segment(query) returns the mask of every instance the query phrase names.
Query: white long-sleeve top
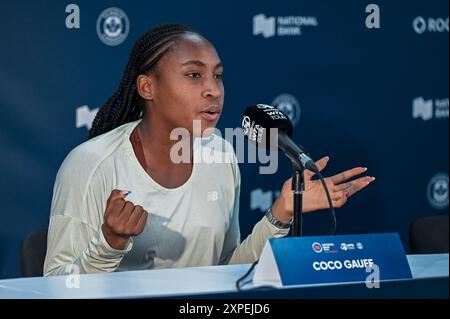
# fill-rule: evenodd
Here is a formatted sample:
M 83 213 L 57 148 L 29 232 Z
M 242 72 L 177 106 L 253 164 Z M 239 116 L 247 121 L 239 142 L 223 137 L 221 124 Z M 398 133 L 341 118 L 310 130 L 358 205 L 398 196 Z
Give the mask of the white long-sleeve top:
M 44 275 L 64 275 L 72 272 L 75 266 L 79 273 L 87 273 L 177 267 L 186 267 L 236 263 L 250 263 L 258 259 L 267 238 L 286 236 L 288 230 L 277 228 L 264 217 L 255 225 L 252 232 L 244 242 L 240 243 L 239 215 L 240 173 L 233 147 L 218 135 L 212 135 L 206 139 L 198 139 L 194 146 L 194 164 L 190 178 L 181 186 L 171 189 L 163 187 L 153 180 L 139 163 L 129 138 L 139 121 L 135 121 L 124 125 L 81 144 L 69 153 L 58 171 L 54 187 L 50 217 L 47 251 L 44 267 Z M 117 250 L 109 246 L 101 231 L 107 199 L 113 189 L 133 191 L 126 199 L 144 208 L 149 214 L 145 228 L 141 234 L 131 238 L 125 250 Z M 215 158 L 221 158 L 223 163 L 205 161 L 205 154 L 214 154 Z

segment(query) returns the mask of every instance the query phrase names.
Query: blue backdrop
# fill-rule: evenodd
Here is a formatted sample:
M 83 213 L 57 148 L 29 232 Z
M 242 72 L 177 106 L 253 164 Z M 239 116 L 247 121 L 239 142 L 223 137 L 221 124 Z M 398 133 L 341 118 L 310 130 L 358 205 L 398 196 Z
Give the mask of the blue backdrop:
M 1 206 L 0 239 L 0 278 L 19 276 L 19 245 L 24 236 L 33 230 L 47 226 L 54 179 L 60 164 L 71 149 L 85 140 L 90 116 L 116 90 L 134 40 L 147 29 L 160 23 L 181 22 L 198 29 L 215 45 L 225 66 L 226 105 L 218 128 L 239 127 L 241 113 L 247 104 L 275 102 L 296 120 L 295 139 L 309 149 L 314 159 L 328 154 L 331 158 L 326 176 L 357 165 L 370 167 L 368 173 L 378 179 L 337 212 L 338 223 L 337 234 L 384 232 L 399 232 L 406 248 L 409 225 L 415 219 L 422 216 L 448 213 L 448 1 L 311 1 L 173 1 L 12 1 L 0 0 L 0 28 L 2 36 L 0 54 L 0 191 L 5 197 Z M 258 175 L 258 164 L 242 164 L 241 227 L 243 236 L 247 235 L 291 173 L 290 163 L 283 157 L 276 175 Z M 315 235 L 326 233 L 330 225 L 328 212 L 305 215 L 304 234 Z M 109 7 L 119 7 L 126 16 L 115 13 L 114 19 L 100 18 L 100 31 L 96 31 L 100 14 Z M 120 28 L 102 29 L 103 23 L 120 24 Z M 112 46 L 100 41 L 106 35 L 117 44 Z

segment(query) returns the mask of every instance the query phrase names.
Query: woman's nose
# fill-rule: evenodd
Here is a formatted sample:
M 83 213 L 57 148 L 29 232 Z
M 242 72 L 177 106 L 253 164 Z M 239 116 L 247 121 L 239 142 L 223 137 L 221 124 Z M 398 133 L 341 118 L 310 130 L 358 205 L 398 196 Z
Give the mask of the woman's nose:
M 205 81 L 204 84 L 203 96 L 206 98 L 210 97 L 217 98 L 221 97 L 222 93 L 222 89 L 220 84 L 218 83 L 216 79 L 212 78 Z

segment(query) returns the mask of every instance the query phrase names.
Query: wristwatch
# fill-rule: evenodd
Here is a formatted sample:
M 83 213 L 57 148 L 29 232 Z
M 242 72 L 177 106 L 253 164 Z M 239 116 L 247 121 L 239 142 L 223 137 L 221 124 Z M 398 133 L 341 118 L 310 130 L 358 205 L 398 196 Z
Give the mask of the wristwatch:
M 286 229 L 290 228 L 293 220 L 293 217 L 289 223 L 284 223 L 286 222 L 281 221 L 275 217 L 272 213 L 271 209 L 270 208 L 265 215 L 267 219 L 268 219 L 270 223 L 278 228 L 282 229 Z

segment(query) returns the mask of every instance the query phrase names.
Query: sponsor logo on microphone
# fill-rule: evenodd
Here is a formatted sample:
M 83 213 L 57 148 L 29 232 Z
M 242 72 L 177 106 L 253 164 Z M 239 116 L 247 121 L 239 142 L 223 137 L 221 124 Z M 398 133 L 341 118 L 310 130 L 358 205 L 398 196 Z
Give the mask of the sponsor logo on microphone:
M 272 120 L 287 119 L 287 118 L 281 111 L 274 107 L 269 105 L 261 104 L 257 104 L 257 107 L 263 110 L 267 115 L 271 117 Z
M 262 141 L 263 135 L 264 137 L 265 128 L 257 124 L 255 124 L 255 122 L 251 120 L 249 116 L 244 116 L 242 122 L 242 128 L 244 133 L 250 140 L 254 142 L 261 143 Z

